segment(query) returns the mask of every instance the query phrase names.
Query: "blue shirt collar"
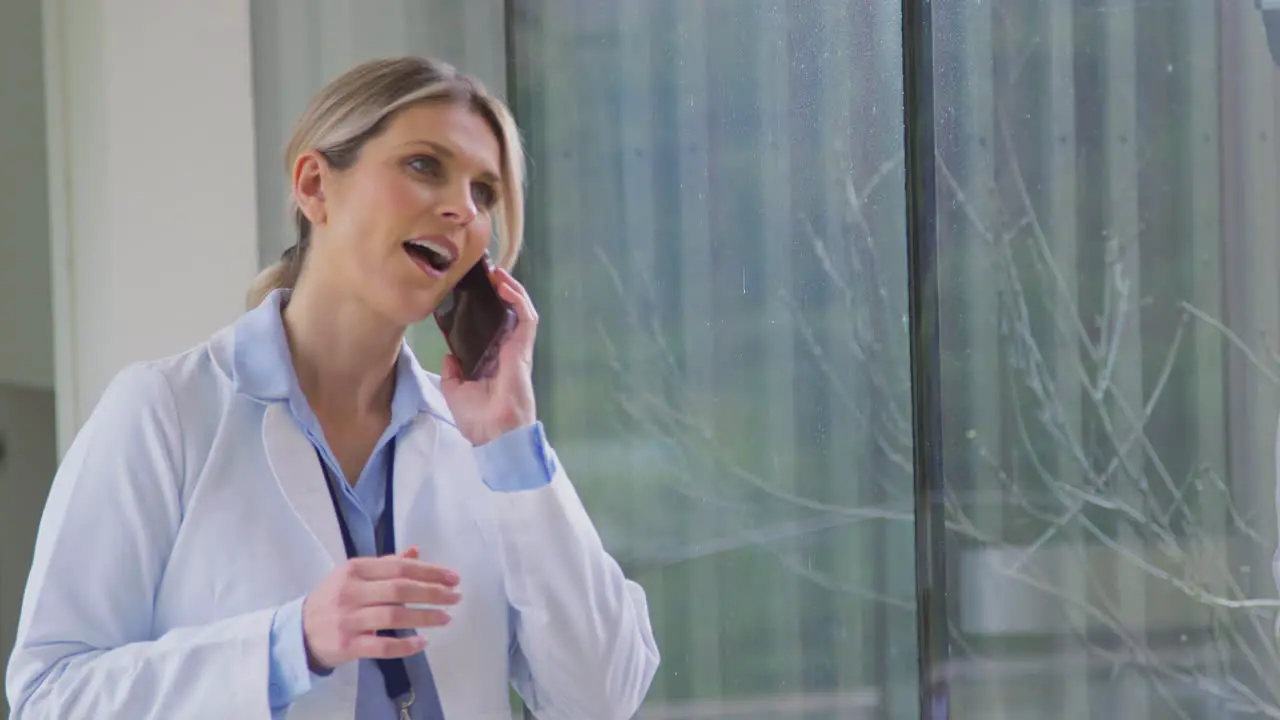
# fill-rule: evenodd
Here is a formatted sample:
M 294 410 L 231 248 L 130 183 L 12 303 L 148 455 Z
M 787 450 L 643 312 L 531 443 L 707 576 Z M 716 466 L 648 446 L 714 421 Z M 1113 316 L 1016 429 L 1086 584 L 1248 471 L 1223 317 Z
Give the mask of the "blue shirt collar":
M 233 379 L 238 391 L 264 402 L 288 401 L 298 409 L 307 406 L 299 387 L 282 321 L 281 309 L 289 294 L 289 290 L 279 289 L 272 292 L 256 307 L 241 317 L 234 325 Z M 392 404 L 392 426 L 398 426 L 408 422 L 420 412 L 428 412 L 432 409 L 423 385 L 417 361 L 407 343 L 402 343 L 396 366 L 396 381 Z

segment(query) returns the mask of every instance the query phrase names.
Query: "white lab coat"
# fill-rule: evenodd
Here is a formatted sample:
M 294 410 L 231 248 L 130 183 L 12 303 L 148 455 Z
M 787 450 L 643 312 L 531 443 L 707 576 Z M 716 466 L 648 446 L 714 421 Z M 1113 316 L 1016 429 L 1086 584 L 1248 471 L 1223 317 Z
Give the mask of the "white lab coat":
M 264 402 L 240 391 L 233 371 L 235 336 L 230 327 L 186 354 L 130 367 L 115 379 L 62 461 L 42 518 L 6 682 L 14 720 L 268 719 L 269 635 L 274 609 L 307 593 L 347 556 L 315 451 L 281 402 Z M 643 593 L 606 553 L 569 479 L 560 468 L 545 488 L 507 493 L 492 492 L 480 479 L 471 446 L 452 425 L 424 411 L 398 441 L 394 476 L 396 547 L 419 546 L 423 559 L 458 571 L 462 598 L 447 627 L 425 630 L 429 659 L 448 720 L 510 719 L 508 683 L 512 681 L 541 720 L 606 720 L 634 715 L 660 662 Z M 357 665 L 350 662 L 319 682 L 277 718 L 350 720 L 355 714 Z M 432 408 L 447 414 L 438 379 L 415 365 Z

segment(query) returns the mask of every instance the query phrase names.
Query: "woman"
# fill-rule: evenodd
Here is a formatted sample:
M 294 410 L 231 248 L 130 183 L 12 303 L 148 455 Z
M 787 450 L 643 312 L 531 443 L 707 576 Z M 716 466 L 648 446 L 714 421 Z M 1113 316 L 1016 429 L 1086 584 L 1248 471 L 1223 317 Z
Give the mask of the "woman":
M 491 270 L 491 280 L 518 317 L 489 380 L 467 381 L 451 356 L 438 376 L 424 372 L 403 340 L 407 325 L 427 319 L 461 276 L 484 256 L 494 229 L 504 243 L 500 265 L 510 267 L 519 252 L 523 221 L 523 153 L 510 113 L 474 80 L 437 61 L 409 58 L 362 64 L 326 87 L 303 115 L 287 151 L 298 242 L 254 284 L 250 311 L 207 342 L 181 355 L 130 367 L 115 378 L 61 463 L 42 519 L 6 684 L 14 720 L 42 718 L 420 718 L 462 720 L 509 718 L 509 681 L 541 720 L 628 718 L 637 710 L 659 662 L 643 593 L 607 554 L 537 421 L 530 373 L 537 315 L 523 287 L 504 269 Z

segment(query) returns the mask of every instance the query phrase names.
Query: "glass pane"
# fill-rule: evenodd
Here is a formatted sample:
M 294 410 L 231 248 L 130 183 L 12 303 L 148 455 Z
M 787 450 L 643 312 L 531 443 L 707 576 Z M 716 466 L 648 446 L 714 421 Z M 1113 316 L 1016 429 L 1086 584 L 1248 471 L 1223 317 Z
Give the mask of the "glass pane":
M 1274 463 L 1280 318 L 1275 71 L 1256 4 L 1234 1 L 1032 0 L 934 2 L 945 491 L 952 718 L 1274 718 L 1280 711 L 1280 653 L 1274 633 Z
M 853 3 L 831 0 L 800 3 L 684 0 L 515 1 L 509 4 L 512 99 L 532 156 L 529 247 L 519 268 L 543 317 L 536 368 L 541 416 L 611 550 L 648 592 L 664 662 L 643 716 L 654 718 L 917 718 L 910 400 L 908 364 L 900 9 L 897 0 Z

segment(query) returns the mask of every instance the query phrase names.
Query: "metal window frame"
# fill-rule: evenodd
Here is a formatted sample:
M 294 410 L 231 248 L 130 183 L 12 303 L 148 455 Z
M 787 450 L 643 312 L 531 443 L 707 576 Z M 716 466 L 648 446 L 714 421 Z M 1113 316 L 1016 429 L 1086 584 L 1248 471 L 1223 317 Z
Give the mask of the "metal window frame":
M 906 191 L 909 312 L 913 440 L 916 586 L 916 624 L 919 702 L 921 719 L 944 720 L 949 714 L 948 685 L 945 680 L 947 645 L 945 534 L 945 499 L 943 494 L 939 327 L 939 280 L 937 256 L 936 146 L 933 94 L 932 0 L 902 0 L 903 108 Z

